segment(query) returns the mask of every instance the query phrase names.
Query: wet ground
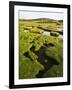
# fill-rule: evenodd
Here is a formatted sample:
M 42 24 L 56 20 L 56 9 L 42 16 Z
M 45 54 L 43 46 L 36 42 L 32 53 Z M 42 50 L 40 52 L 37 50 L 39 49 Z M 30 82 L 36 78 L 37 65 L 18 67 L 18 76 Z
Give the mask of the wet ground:
M 45 55 L 45 50 L 50 47 L 51 47 L 55 46 L 51 43 L 47 44 L 46 44 L 42 47 L 41 47 L 39 51 L 35 51 L 35 48 L 33 46 L 30 50 L 35 53 L 38 57 L 38 61 L 44 66 L 44 70 L 39 72 L 37 76 L 35 77 L 40 78 L 42 78 L 45 72 L 46 73 L 48 70 L 49 69 L 54 65 L 59 63 L 55 62 L 56 61 L 52 59 L 54 58 L 49 58 L 49 57 Z M 45 31 L 41 34 L 50 36 L 50 32 L 49 31 Z M 27 51 L 26 53 L 24 53 L 25 56 L 30 58 L 32 60 Z M 63 35 L 61 34 L 57 37 L 59 38 L 63 38 Z M 24 30 L 24 32 L 29 32 L 29 30 Z
M 45 31 L 41 34 L 44 35 L 52 36 L 50 34 L 50 31 Z M 63 38 L 63 34 L 61 34 L 57 37 L 59 38 Z M 29 32 L 29 30 L 24 30 L 24 32 Z
M 52 58 L 47 57 L 45 54 L 45 50 L 50 47 L 53 47 L 54 45 L 50 43 L 51 44 L 47 44 L 43 47 L 41 47 L 39 51 L 34 51 L 34 47 L 31 48 L 31 52 L 32 50 L 38 57 L 38 61 L 44 66 L 44 70 L 39 72 L 37 76 L 35 77 L 40 78 L 42 78 L 45 72 L 46 73 L 48 70 L 49 69 L 54 65 L 57 64 L 59 63 L 57 63 L 53 60 L 52 59 Z M 45 62 L 45 60 L 46 60 L 46 61 Z

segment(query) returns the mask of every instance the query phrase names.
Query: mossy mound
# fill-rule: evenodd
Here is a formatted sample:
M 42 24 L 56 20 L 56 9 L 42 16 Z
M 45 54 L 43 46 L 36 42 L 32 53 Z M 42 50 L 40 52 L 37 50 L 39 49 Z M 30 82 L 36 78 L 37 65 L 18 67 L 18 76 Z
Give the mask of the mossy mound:
M 62 64 L 52 66 L 46 73 L 44 73 L 43 77 L 63 77 L 63 62 L 60 63 Z
M 59 35 L 59 33 L 57 32 L 51 32 L 50 35 L 53 36 L 58 37 Z
M 33 62 L 31 59 L 25 57 L 23 58 L 24 57 L 20 58 L 19 67 L 19 77 L 20 79 L 24 79 L 25 77 L 25 79 L 36 78 L 36 76 L 39 72 L 40 71 L 44 69 L 43 65 L 40 64 L 37 60 Z
M 52 60 L 53 60 L 58 64 L 60 64 L 61 60 L 62 60 L 63 56 L 62 48 L 60 44 L 58 44 L 52 47 L 47 48 L 45 52 L 45 53 L 48 57 L 49 58 Z
M 39 34 L 43 33 L 43 30 L 41 29 L 39 29 L 35 27 L 31 29 L 30 32 L 35 33 L 39 33 Z

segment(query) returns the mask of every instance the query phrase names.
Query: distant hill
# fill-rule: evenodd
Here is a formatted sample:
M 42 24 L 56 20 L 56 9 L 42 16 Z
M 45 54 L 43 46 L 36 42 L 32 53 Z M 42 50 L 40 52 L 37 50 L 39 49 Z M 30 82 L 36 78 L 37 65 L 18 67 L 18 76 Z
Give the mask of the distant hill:
M 21 19 L 19 20 L 28 21 L 34 21 L 39 23 L 46 22 L 50 22 L 48 23 L 52 22 L 51 23 L 53 22 L 58 23 L 62 23 L 64 21 L 62 20 L 58 20 L 47 18 L 39 18 L 35 19 Z
M 61 23 L 63 23 L 63 20 L 57 20 Z

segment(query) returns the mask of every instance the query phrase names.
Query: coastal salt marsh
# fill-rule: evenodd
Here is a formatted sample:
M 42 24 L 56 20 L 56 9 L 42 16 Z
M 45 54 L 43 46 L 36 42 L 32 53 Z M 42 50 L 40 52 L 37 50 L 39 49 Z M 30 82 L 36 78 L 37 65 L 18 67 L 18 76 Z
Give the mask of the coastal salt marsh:
M 59 22 L 58 20 L 47 19 L 41 18 L 40 19 L 36 19 L 28 20 L 20 19 L 19 22 L 19 79 L 23 79 L 38 78 L 55 77 L 62 77 L 63 75 L 63 22 Z

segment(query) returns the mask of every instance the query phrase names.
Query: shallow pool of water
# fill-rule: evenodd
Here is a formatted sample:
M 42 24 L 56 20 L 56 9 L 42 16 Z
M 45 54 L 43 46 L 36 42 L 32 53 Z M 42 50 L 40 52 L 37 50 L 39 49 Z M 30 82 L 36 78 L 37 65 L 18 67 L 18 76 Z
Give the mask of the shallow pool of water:
M 24 30 L 24 32 L 29 32 L 29 30 Z
M 43 35 L 46 35 L 51 36 L 49 31 L 45 31 L 44 30 Z M 63 38 L 63 35 L 59 35 L 58 38 Z
M 50 36 L 50 32 L 46 31 L 45 32 L 44 30 L 43 35 L 47 35 Z
M 59 35 L 58 38 L 63 38 L 63 35 Z
M 45 31 L 41 34 L 44 35 L 46 35 L 51 36 L 49 31 Z M 63 38 L 63 35 L 60 34 L 58 37 L 59 38 Z M 24 32 L 29 32 L 29 30 L 24 30 Z

